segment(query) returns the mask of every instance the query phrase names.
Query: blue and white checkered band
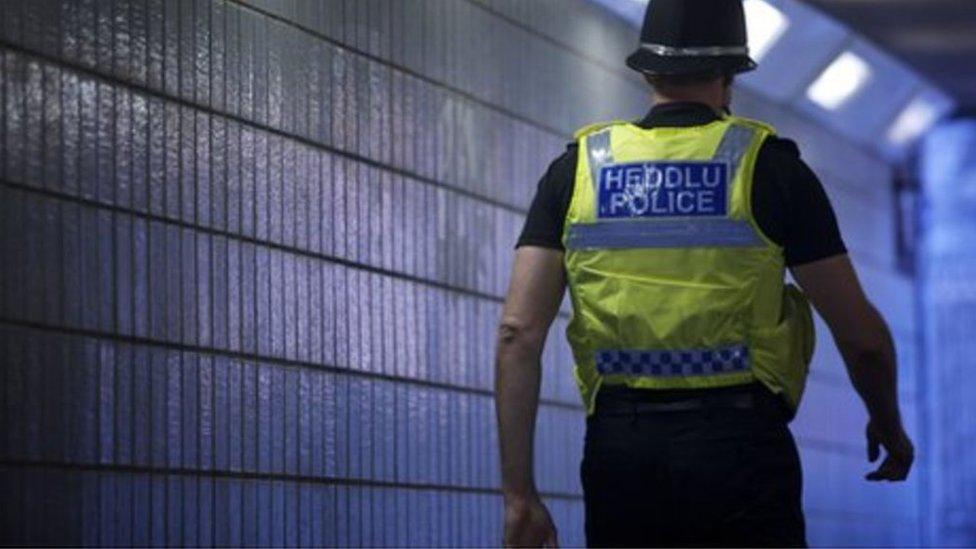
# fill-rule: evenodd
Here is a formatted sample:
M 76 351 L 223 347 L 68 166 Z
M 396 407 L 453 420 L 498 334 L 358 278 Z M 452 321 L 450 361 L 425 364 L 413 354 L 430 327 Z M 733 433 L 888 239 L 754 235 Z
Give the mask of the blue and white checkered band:
M 728 211 L 729 164 L 722 162 L 684 162 L 651 161 L 634 163 L 605 165 L 600 168 L 598 190 L 597 217 L 603 219 L 626 218 L 725 216 Z
M 599 373 L 605 375 L 620 375 L 662 377 L 709 376 L 748 371 L 750 367 L 748 347 L 744 345 L 730 345 L 709 349 L 643 350 L 600 350 L 596 352 L 596 368 Z

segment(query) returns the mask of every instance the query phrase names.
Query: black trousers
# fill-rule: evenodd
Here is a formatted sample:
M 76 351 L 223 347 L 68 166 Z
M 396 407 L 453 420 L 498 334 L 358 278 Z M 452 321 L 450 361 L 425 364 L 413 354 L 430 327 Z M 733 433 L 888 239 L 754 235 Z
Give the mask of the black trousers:
M 788 421 L 772 394 L 756 385 L 748 387 L 757 397 L 750 408 L 702 399 L 703 407 L 689 410 L 643 410 L 636 403 L 649 392 L 604 388 L 598 398 L 596 412 L 588 418 L 583 461 L 581 471 L 585 502 L 585 530 L 589 547 L 705 546 L 710 547 L 805 546 L 805 525 L 801 507 L 802 476 L 797 448 L 787 425 Z M 695 392 L 710 394 L 715 390 Z

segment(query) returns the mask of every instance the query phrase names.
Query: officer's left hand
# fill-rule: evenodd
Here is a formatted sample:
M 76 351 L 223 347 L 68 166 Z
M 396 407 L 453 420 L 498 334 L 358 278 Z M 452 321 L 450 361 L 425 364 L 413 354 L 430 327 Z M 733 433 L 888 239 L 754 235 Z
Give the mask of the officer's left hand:
M 866 432 L 868 447 L 868 458 L 870 462 L 875 462 L 880 455 L 880 448 L 884 447 L 887 453 L 885 459 L 876 470 L 867 474 L 865 478 L 870 481 L 902 481 L 906 479 L 914 460 L 914 447 L 908 436 L 900 425 L 895 429 L 887 431 L 877 428 L 873 422 L 868 424 Z

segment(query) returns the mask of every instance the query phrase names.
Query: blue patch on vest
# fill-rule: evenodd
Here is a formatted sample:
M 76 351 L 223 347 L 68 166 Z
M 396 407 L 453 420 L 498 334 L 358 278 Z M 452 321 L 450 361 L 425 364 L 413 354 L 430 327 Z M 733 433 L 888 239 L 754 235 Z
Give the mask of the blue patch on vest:
M 728 166 L 725 162 L 687 162 L 646 162 L 623 164 L 612 164 L 601 167 L 599 174 L 597 218 L 603 218 L 713 216 L 727 216 Z

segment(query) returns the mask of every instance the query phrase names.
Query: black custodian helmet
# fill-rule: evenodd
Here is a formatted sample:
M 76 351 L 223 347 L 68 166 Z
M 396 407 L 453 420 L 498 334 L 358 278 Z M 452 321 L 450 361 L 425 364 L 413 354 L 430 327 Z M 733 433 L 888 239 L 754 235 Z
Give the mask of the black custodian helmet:
M 749 71 L 756 68 L 756 64 L 749 56 L 745 16 L 741 0 L 650 0 L 641 31 L 639 48 L 627 58 L 626 63 L 632 69 L 647 74 L 681 75 L 713 72 L 732 74 Z

